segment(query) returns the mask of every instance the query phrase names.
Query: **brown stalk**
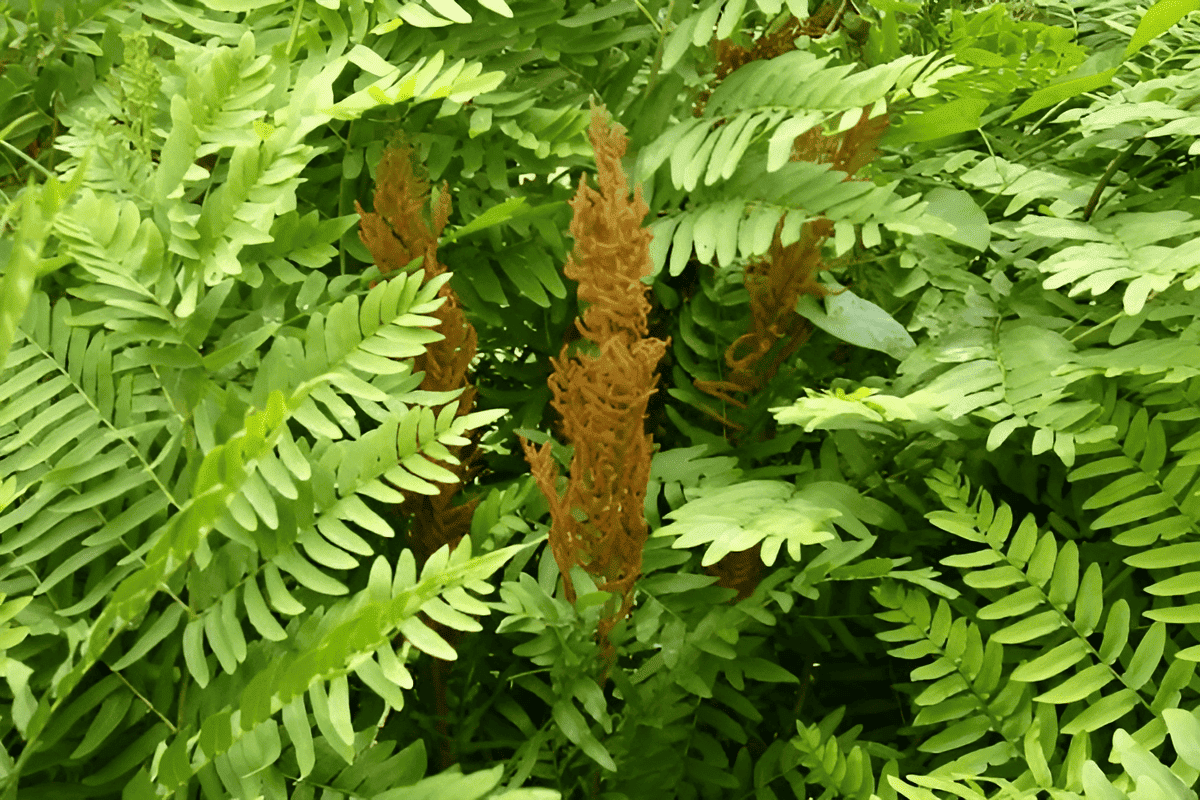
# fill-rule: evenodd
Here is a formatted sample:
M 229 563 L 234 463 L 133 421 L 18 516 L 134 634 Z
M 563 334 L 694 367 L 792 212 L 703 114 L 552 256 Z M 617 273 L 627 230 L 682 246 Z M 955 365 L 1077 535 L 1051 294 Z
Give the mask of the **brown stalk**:
M 669 342 L 647 337 L 649 304 L 641 278 L 651 273 L 650 231 L 640 225 L 648 210 L 638 187 L 631 202 L 621 160 L 627 145 L 622 125 L 610 127 L 603 108 L 593 104 L 589 135 L 595 150 L 599 191 L 589 188 L 585 175 L 571 204 L 574 214 L 570 229 L 576 244 L 563 272 L 578 283 L 577 296 L 585 308 L 575 327 L 594 347 L 573 352 L 565 345 L 548 380 L 553 395 L 551 404 L 561 417 L 561 432 L 575 446 L 566 491 L 560 496 L 557 489 L 558 470 L 547 443 L 536 449 L 522 437 L 521 442 L 533 474 L 548 501 L 552 520 L 548 541 L 560 571 L 569 602 L 577 597 L 570 573 L 572 566 L 582 566 L 596 581 L 598 590 L 616 594 L 597 630 L 605 666 L 600 681 L 603 686 L 616 655 L 608 634 L 632 609 L 634 583 L 640 575 L 642 552 L 648 533 L 643 508 L 652 452 L 652 437 L 644 432 L 647 403 L 658 379 L 654 371 Z

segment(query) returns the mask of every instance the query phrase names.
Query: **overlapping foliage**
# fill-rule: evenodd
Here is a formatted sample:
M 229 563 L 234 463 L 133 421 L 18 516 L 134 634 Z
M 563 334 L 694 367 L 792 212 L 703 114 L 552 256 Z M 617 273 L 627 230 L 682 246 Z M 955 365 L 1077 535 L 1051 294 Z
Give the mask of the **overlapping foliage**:
M 1200 215 L 1197 21 L 1186 2 L 960 6 L 956 3 L 624 0 L 428 0 L 416 3 L 62 2 L 11 1 L 3 6 L 0 263 L 0 778 L 6 797 L 575 797 L 1194 798 L 1200 767 L 1196 674 L 1200 544 L 1196 220 Z M 584 215 L 566 201 L 597 158 L 587 132 L 596 105 L 629 131 L 627 157 L 605 165 L 607 185 L 642 186 L 649 234 L 650 337 L 671 343 L 646 427 L 657 447 L 646 474 L 640 575 L 612 578 L 554 557 L 546 534 L 556 522 L 523 457 L 518 432 L 565 469 L 573 459 L 549 406 L 552 356 L 592 352 L 574 321 L 592 300 L 578 278 Z M 396 169 L 398 129 L 423 175 Z M 611 625 L 614 587 L 629 617 Z

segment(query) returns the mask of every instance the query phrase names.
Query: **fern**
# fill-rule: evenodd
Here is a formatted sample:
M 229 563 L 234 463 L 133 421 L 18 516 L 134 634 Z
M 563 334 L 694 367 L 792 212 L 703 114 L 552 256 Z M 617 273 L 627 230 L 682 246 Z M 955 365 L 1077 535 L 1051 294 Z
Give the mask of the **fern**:
M 226 0 L 204 10 L 88 2 L 4 28 L 7 185 L 0 250 L 0 657 L 9 712 L 0 722 L 0 780 L 8 797 L 62 794 L 231 797 L 562 796 L 1025 798 L 1193 797 L 1200 772 L 1195 697 L 1197 399 L 1191 159 L 1196 84 L 1187 70 L 1196 24 L 1177 3 L 1037 9 L 1049 25 L 1030 24 L 1000 4 L 978 11 L 805 5 L 791 0 L 569 3 L 439 0 L 402 4 L 247 4 Z M 594 100 L 630 129 L 625 173 L 651 204 L 652 336 L 675 341 L 672 383 L 652 411 L 656 442 L 643 508 L 650 529 L 629 617 L 610 631 L 615 658 L 603 683 L 593 635 L 606 596 L 578 569 L 571 603 L 545 542 L 547 509 L 512 440 L 553 441 L 545 382 L 580 310 L 559 270 L 569 256 L 570 195 L 594 163 L 586 107 Z M 432 179 L 453 190 L 456 213 L 440 242 L 453 273 L 428 282 L 406 269 L 379 285 L 354 215 L 394 128 L 403 128 Z M 469 537 L 418 565 L 403 497 L 449 493 L 453 448 L 492 423 Z M 430 344 L 446 280 L 479 333 L 479 412 L 457 418 L 457 392 L 423 392 L 415 364 Z M 434 658 L 458 660 L 439 706 L 421 672 Z M 426 748 L 453 738 L 462 763 L 427 778 Z M 26 186 L 22 162 L 47 177 Z

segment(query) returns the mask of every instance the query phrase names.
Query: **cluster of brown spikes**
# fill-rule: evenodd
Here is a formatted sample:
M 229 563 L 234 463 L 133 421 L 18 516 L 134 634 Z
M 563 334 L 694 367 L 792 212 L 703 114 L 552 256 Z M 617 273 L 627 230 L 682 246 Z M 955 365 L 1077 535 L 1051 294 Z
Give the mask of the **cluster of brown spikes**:
M 448 185 L 444 184 L 427 219 L 426 208 L 430 191 L 428 180 L 418 171 L 412 148 L 398 132 L 384 152 L 376 174 L 374 213 L 365 212 L 357 200 L 355 204 L 360 217 L 360 236 L 383 276 L 402 271 L 413 259 L 421 257 L 426 281 L 447 270 L 437 259 L 438 239 L 448 220 L 451 204 Z M 409 519 L 408 542 L 419 568 L 444 544 L 453 549 L 469 531 L 478 498 L 460 505 L 451 505 L 455 497 L 482 470 L 476 432 L 472 432 L 470 445 L 448 447 L 454 462 L 430 460 L 457 475 L 457 482 L 439 484 L 436 495 L 426 495 L 394 487 L 404 495 L 400 512 Z M 449 282 L 438 291 L 447 300 L 432 314 L 440 323 L 434 328 L 446 338 L 428 345 L 425 352 L 415 359 L 414 369 L 425 372 L 419 389 L 436 392 L 463 389 L 456 402 L 456 417 L 471 413 L 477 392 L 468 379 L 469 366 L 476 353 L 477 339 L 474 327 L 468 322 Z M 432 657 L 427 675 L 434 699 L 440 743 L 440 759 L 444 769 L 455 760 L 447 728 L 448 706 L 446 690 L 450 662 Z M 462 633 L 425 617 L 424 622 L 455 647 Z
M 589 188 L 584 177 L 571 204 L 575 214 L 570 228 L 577 244 L 563 272 L 577 282 L 582 318 L 575 321 L 582 347 L 564 347 L 549 379 L 561 434 L 574 446 L 568 477 L 560 478 L 548 443 L 537 449 L 521 439 L 531 471 L 551 507 L 550 545 L 570 601 L 577 599 L 570 569 L 581 566 L 611 598 L 597 632 L 605 665 L 602 684 L 616 655 L 608 637 L 614 625 L 629 615 L 648 531 L 643 510 L 653 444 L 644 430 L 647 404 L 657 382 L 656 367 L 670 342 L 648 337 L 646 287 L 640 280 L 651 272 L 649 230 L 641 226 L 647 210 L 639 186 L 632 201 L 621 163 L 627 144 L 622 126 L 610 126 L 603 108 L 593 105 L 589 135 L 595 150 L 599 191 Z M 695 381 L 697 387 L 736 406 L 746 408 L 732 393 L 755 394 L 769 383 L 783 363 L 812 334 L 811 324 L 794 311 L 799 296 L 823 297 L 830 293 L 815 278 L 823 267 L 821 247 L 834 230 L 831 222 L 820 218 L 804 224 L 799 240 L 784 248 L 779 223 L 766 257 L 746 265 L 744 281 L 751 298 L 751 328 L 727 349 L 725 359 L 730 371 L 724 381 Z M 412 148 L 400 138 L 389 144 L 378 170 L 374 214 L 355 204 L 361 219 L 360 235 L 384 276 L 420 257 L 427 279 L 446 271 L 437 259 L 437 242 L 449 216 L 450 198 L 445 184 L 427 216 L 429 184 L 414 166 Z M 477 500 L 452 507 L 453 498 L 481 469 L 476 441 L 450 451 L 457 463 L 438 463 L 461 478 L 432 496 L 404 492 L 403 513 L 410 519 L 410 544 L 420 565 L 442 545 L 455 546 L 468 531 Z M 439 292 L 448 299 L 436 314 L 444 339 L 430 345 L 415 366 L 426 374 L 420 388 L 433 391 L 462 390 L 456 414 L 469 414 L 476 394 L 466 375 L 476 351 L 476 336 L 448 283 Z M 791 159 L 825 163 L 851 177 L 877 155 L 875 147 L 889 123 L 885 115 L 869 121 L 866 109 L 855 127 L 828 137 L 817 127 L 796 138 Z M 797 35 L 821 36 L 830 22 L 819 15 L 792 23 L 744 48 L 727 41 L 713 42 L 718 61 L 714 87 L 741 65 L 792 50 Z M 729 554 L 710 570 L 741 599 L 750 595 L 761 577 L 762 560 L 757 548 Z M 454 760 L 445 730 L 447 662 L 434 659 L 431 680 L 436 697 L 444 767 Z M 427 620 L 428 624 L 455 645 L 460 634 Z M 708 92 L 700 97 L 695 113 L 701 114 Z M 719 417 L 728 427 L 739 428 L 733 421 Z
M 797 302 L 803 294 L 819 299 L 832 293 L 817 280 L 818 271 L 834 266 L 823 261 L 822 246 L 835 230 L 832 222 L 822 217 L 803 224 L 799 239 L 786 247 L 781 244 L 782 218 L 777 226 L 766 256 L 746 263 L 743 282 L 750 296 L 751 328 L 725 350 L 726 376 L 721 380 L 694 380 L 695 387 L 741 410 L 748 406 L 734 394 L 753 395 L 764 389 L 785 362 L 812 335 L 812 323 L 795 311 Z M 796 137 L 789 160 L 829 164 L 831 169 L 845 172 L 848 180 L 878 155 L 877 145 L 890 123 L 886 114 L 870 119 L 865 108 L 855 126 L 839 134 L 826 135 L 819 125 Z M 803 22 L 795 19 L 774 33 L 760 37 L 749 49 L 726 40 L 712 42 L 717 57 L 716 78 L 693 111 L 699 117 L 712 88 L 735 70 L 754 60 L 773 58 L 794 49 L 796 36 L 821 37 L 834 17 L 832 4 L 825 4 L 817 15 Z M 718 577 L 718 585 L 737 590 L 739 600 L 750 596 L 761 578 L 763 567 L 758 548 L 731 553 L 707 570 Z M 744 427 L 722 414 L 711 412 L 726 428 L 740 431 Z
M 597 633 L 606 665 L 611 665 L 614 654 L 608 634 L 632 609 L 634 583 L 640 575 L 642 552 L 648 533 L 643 507 L 652 453 L 652 437 L 644 432 L 647 404 L 657 381 L 655 370 L 669 342 L 648 337 L 646 288 L 641 279 L 652 271 L 649 247 L 652 235 L 641 223 L 648 210 L 639 186 L 631 202 L 621 160 L 628 144 L 621 126 L 610 127 L 604 109 L 593 104 L 589 136 L 594 146 L 599 192 L 588 187 L 585 175 L 571 204 L 574 214 L 570 228 L 576 244 L 563 272 L 578 283 L 577 296 L 585 307 L 575 326 L 590 346 L 572 354 L 565 345 L 549 379 L 553 406 L 561 418 L 561 431 L 574 447 L 565 494 L 558 492 L 558 470 L 548 442 L 537 449 L 521 439 L 531 471 L 549 502 L 552 524 L 548 537 L 570 601 L 577 599 L 570 572 L 576 564 L 596 580 L 597 590 L 614 593 Z

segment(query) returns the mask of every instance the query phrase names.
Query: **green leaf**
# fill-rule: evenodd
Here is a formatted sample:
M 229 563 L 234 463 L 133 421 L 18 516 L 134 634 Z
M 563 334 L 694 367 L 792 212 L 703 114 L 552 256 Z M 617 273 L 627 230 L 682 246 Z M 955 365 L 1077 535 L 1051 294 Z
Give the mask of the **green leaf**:
M 1180 708 L 1167 708 L 1162 711 L 1162 715 L 1172 739 L 1172 743 L 1179 758 L 1194 769 L 1200 769 L 1200 720 L 1192 713 Z
M 458 23 L 465 24 L 472 22 L 472 18 L 470 14 L 463 9 L 455 0 L 425 0 L 433 9 L 448 19 Z
M 295 752 L 300 771 L 299 777 L 303 778 L 309 774 L 315 764 L 315 754 L 311 732 L 311 727 L 304 701 L 304 695 L 300 694 L 282 708 L 282 718 Z
M 513 12 L 504 0 L 478 0 L 480 5 L 505 17 L 509 18 L 513 18 Z
M 348 682 L 345 675 L 338 675 L 331 680 L 328 698 L 328 710 L 332 726 L 342 741 L 349 745 L 353 745 L 355 736 L 349 705 Z
M 263 570 L 268 596 L 273 607 L 282 614 L 294 616 L 304 612 L 306 607 L 298 602 L 286 589 L 278 569 L 273 563 L 267 563 Z
M 585 719 L 575 706 L 571 698 L 567 697 L 559 699 L 552 707 L 552 716 L 557 726 L 570 741 L 578 745 L 588 757 L 610 772 L 615 772 L 617 767 L 611 756 L 604 747 L 591 733 Z
M 1150 628 L 1141 641 L 1130 662 L 1125 674 L 1124 682 L 1127 687 L 1134 690 L 1141 688 L 1153 675 L 1161 663 L 1166 641 L 1166 625 L 1161 621 L 1157 621 Z
M 280 552 L 273 560 L 273 564 L 287 571 L 303 586 L 321 594 L 338 596 L 348 593 L 349 589 L 342 583 L 328 576 L 313 566 L 309 561 L 298 554 L 294 546 Z M 270 583 L 268 578 L 268 589 L 270 592 Z
M 938 105 L 920 114 L 906 118 L 903 124 L 888 132 L 887 143 L 903 144 L 930 141 L 979 128 L 981 115 L 988 105 L 988 101 L 979 97 L 959 97 Z
M 1137 705 L 1139 701 L 1137 694 L 1132 690 L 1125 688 L 1086 707 L 1069 722 L 1062 726 L 1061 731 L 1063 735 L 1071 736 L 1083 732 L 1090 733 L 1115 721 Z
M 922 198 L 927 204 L 926 213 L 936 216 L 950 223 L 955 227 L 955 232 L 944 237 L 983 253 L 991 242 L 990 226 L 987 216 L 970 194 L 960 190 L 938 187 L 929 192 Z
M 756 657 L 737 662 L 746 676 L 753 680 L 768 682 L 798 683 L 799 679 L 779 665 L 765 659 Z
M 203 616 L 203 624 L 207 639 L 222 668 L 226 673 L 231 674 L 236 670 L 238 662 L 235 655 L 231 636 L 225 628 L 219 607 L 208 610 Z
M 201 688 L 207 687 L 209 679 L 209 673 L 206 658 L 203 649 L 203 620 L 194 618 L 185 628 L 183 636 L 183 653 L 189 672 Z
M 594 7 L 569 17 L 558 20 L 559 25 L 569 28 L 577 28 L 587 26 L 617 16 L 637 13 L 638 9 L 634 0 L 614 0 L 614 2 Z
M 1062 624 L 1062 620 L 1057 610 L 1049 610 L 1033 616 L 1002 629 L 994 634 L 991 639 L 1005 645 L 1023 643 L 1058 630 Z
M 969 745 L 982 737 L 990 730 L 988 718 L 983 716 L 977 716 L 957 723 L 922 743 L 918 749 L 924 752 L 937 753 L 945 752 Z
M 1038 89 L 1002 123 L 1006 126 L 1026 116 L 1091 91 L 1095 91 L 1109 85 L 1120 67 L 1111 67 L 1104 71 L 1066 80 Z M 1122 60 L 1120 54 L 1112 50 L 1112 60 Z
M 446 661 L 452 661 L 457 659 L 457 652 L 442 637 L 415 617 L 410 617 L 400 625 L 399 630 L 416 648 L 431 655 Z
M 120 689 L 104 700 L 99 709 L 91 718 L 83 738 L 68 758 L 77 759 L 86 757 L 103 744 L 125 716 L 129 709 L 133 698 L 133 694 Z
M 692 44 L 692 36 L 700 16 L 693 13 L 687 17 L 667 35 L 663 49 L 661 68 L 665 74 L 673 69 L 683 55 Z
M 1188 594 L 1200 592 L 1200 571 L 1194 571 L 1180 574 L 1148 586 L 1145 590 L 1148 594 L 1159 596 L 1167 596 Z
M 273 641 L 281 641 L 287 638 L 286 633 L 270 612 L 258 587 L 256 577 L 250 576 L 245 581 L 243 591 L 243 600 L 251 623 L 263 638 Z
M 460 238 L 520 217 L 532 212 L 534 209 L 528 208 L 525 197 L 514 197 L 506 200 L 485 210 L 481 213 L 473 217 L 469 223 L 458 228 L 445 232 L 441 238 L 441 242 L 453 242 Z
M 898 360 L 903 360 L 916 346 L 915 342 L 902 325 L 877 305 L 861 298 L 847 290 L 839 294 L 824 298 L 825 308 L 821 308 L 817 300 L 810 295 L 802 295 L 797 302 L 795 310 L 819 328 L 849 344 L 886 353 Z M 830 281 L 833 289 L 843 288 L 835 281 Z
M 1127 565 L 1141 569 L 1160 569 L 1178 567 L 1200 562 L 1200 542 L 1189 542 L 1150 549 L 1125 557 L 1124 561 Z
M 1081 700 L 1110 683 L 1116 676 L 1109 665 L 1101 663 L 1090 666 L 1065 681 L 1053 689 L 1033 698 L 1037 702 L 1056 704 L 1067 704 Z
M 1112 527 L 1137 521 L 1144 521 L 1157 514 L 1175 507 L 1175 502 L 1167 493 L 1160 493 L 1143 496 L 1112 509 L 1100 517 L 1092 521 L 1091 526 L 1095 528 Z
M 1047 652 L 1017 667 L 1012 673 L 1013 680 L 1024 682 L 1031 682 L 1045 680 L 1056 676 L 1073 666 L 1090 653 L 1086 642 L 1080 639 L 1070 639 Z
M 643 591 L 650 595 L 669 594 L 693 590 L 709 586 L 716 582 L 717 578 L 707 575 L 700 575 L 685 573 L 659 573 L 643 579 L 638 582 L 639 591 Z
M 172 602 L 167 608 L 143 634 L 128 652 L 110 666 L 114 672 L 122 670 L 141 659 L 154 647 L 174 631 L 183 615 L 184 609 L 180 604 Z M 28 600 L 33 598 L 22 598 Z
M 308 687 L 308 693 L 312 706 L 313 715 L 318 728 L 324 737 L 326 744 L 348 764 L 353 763 L 354 755 L 353 741 L 347 742 L 343 737 L 342 731 L 334 725 L 329 704 L 329 698 L 326 693 L 323 681 L 319 678 Z

